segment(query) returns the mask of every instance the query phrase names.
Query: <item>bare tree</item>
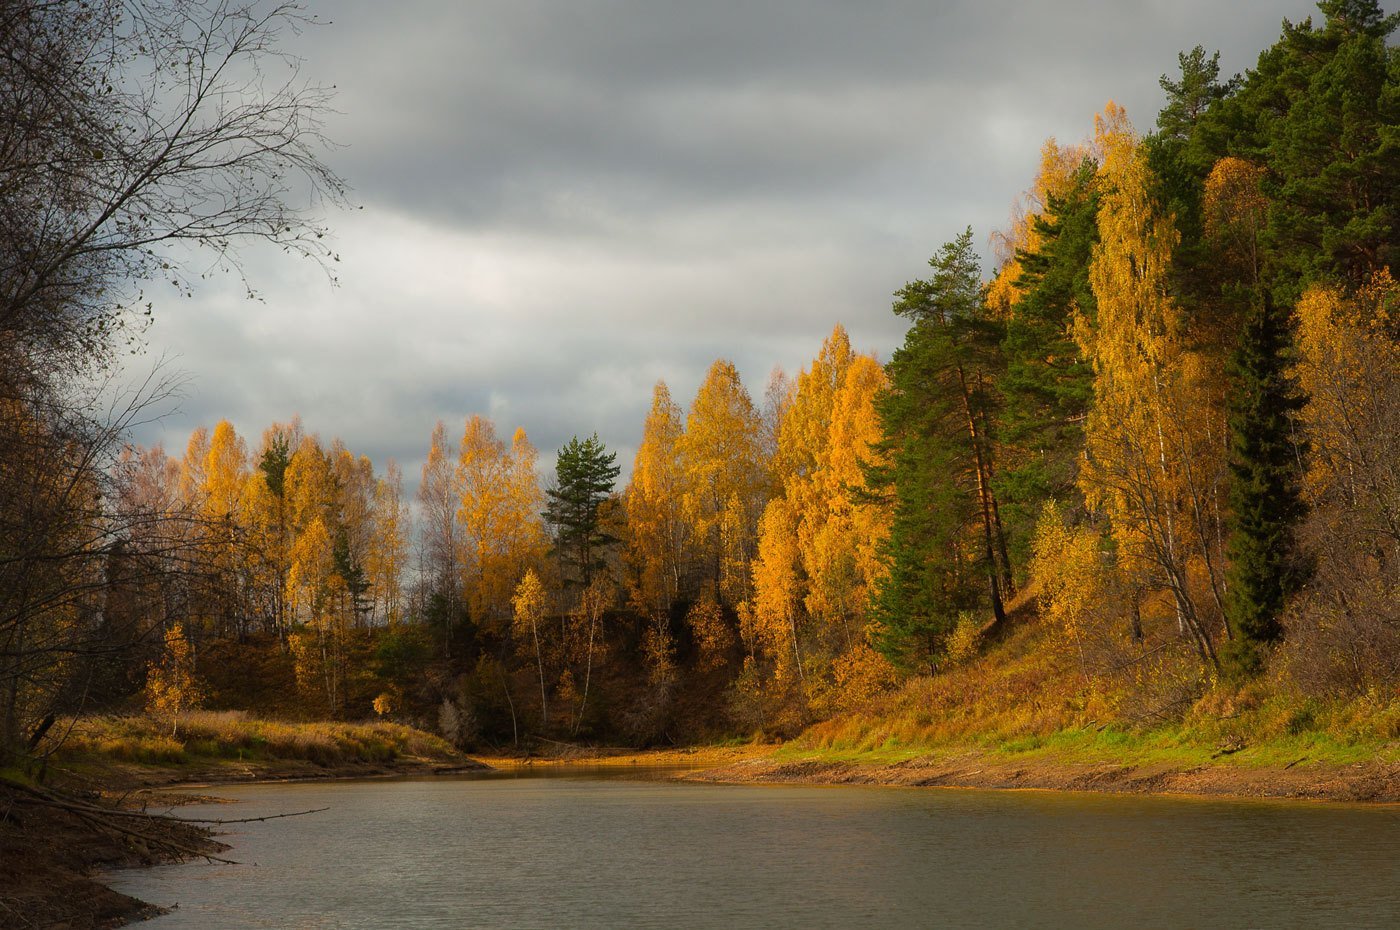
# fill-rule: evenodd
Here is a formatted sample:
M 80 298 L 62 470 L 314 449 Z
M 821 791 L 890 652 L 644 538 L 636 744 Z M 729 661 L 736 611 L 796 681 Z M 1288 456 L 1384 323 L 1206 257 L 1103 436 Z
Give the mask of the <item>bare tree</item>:
M 305 81 L 281 42 L 313 21 L 296 3 L 241 0 L 0 0 L 0 766 L 35 743 L 54 711 L 83 689 L 82 677 L 107 647 L 99 633 L 113 616 L 114 573 L 128 584 L 146 573 L 171 571 L 169 553 L 149 542 L 183 535 L 150 528 L 171 514 L 114 507 L 113 471 L 126 430 L 160 386 L 113 411 L 102 411 L 83 388 L 100 369 L 115 370 L 118 353 L 151 311 L 142 285 L 163 278 L 187 293 L 203 273 L 220 268 L 242 275 L 238 248 L 257 240 L 330 266 L 334 259 L 316 210 L 346 202 L 346 184 L 321 161 L 331 89 Z
M 321 129 L 332 91 L 301 79 L 297 61 L 279 49 L 280 39 L 312 22 L 296 4 L 191 0 L 0 0 L 0 335 L 36 348 L 92 354 L 110 350 L 141 303 L 141 283 L 161 276 L 189 288 L 191 250 L 180 261 L 171 246 L 184 243 L 204 249 L 214 265 L 240 270 L 236 246 L 255 238 L 326 263 L 335 257 L 310 211 L 325 202 L 344 202 L 346 184 L 319 159 L 327 144 Z

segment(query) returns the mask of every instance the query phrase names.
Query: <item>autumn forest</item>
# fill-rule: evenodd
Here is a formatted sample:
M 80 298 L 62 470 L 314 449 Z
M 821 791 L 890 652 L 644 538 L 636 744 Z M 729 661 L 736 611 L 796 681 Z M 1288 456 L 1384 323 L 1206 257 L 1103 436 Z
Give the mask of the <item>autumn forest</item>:
M 241 434 L 226 420 L 195 431 L 182 450 L 130 445 L 122 424 L 97 424 L 47 375 L 121 344 L 121 325 L 99 287 L 105 276 L 152 272 L 144 234 L 131 235 L 132 267 L 112 266 L 113 249 L 82 241 L 63 262 L 12 276 L 10 266 L 35 252 L 5 224 L 0 393 L 0 756 L 15 761 L 43 751 L 74 715 L 146 712 L 173 721 L 197 707 L 288 720 L 387 720 L 436 732 L 460 749 L 525 749 L 547 743 L 643 746 L 794 737 L 825 721 L 904 714 L 909 695 L 949 680 L 1003 683 L 967 700 L 1017 709 L 1003 736 L 1088 727 L 1156 727 L 1276 705 L 1280 732 L 1315 727 L 1394 739 L 1400 732 L 1400 290 L 1390 271 L 1400 253 L 1400 58 L 1388 43 L 1398 22 L 1368 0 L 1323 0 L 1316 20 L 1288 26 L 1246 75 L 1229 79 L 1201 46 L 1181 55 L 1156 122 L 1108 102 L 1078 141 L 1048 139 L 985 268 L 977 232 L 954 230 L 911 281 L 889 283 L 908 334 L 890 359 L 861 351 L 841 325 L 813 327 L 810 363 L 747 386 L 731 361 L 715 360 L 692 399 L 656 383 L 629 476 L 590 423 L 553 457 L 541 456 L 522 425 L 477 416 L 432 427 L 414 495 L 394 462 L 375 463 L 294 416 Z M 921 710 L 899 740 L 941 725 Z

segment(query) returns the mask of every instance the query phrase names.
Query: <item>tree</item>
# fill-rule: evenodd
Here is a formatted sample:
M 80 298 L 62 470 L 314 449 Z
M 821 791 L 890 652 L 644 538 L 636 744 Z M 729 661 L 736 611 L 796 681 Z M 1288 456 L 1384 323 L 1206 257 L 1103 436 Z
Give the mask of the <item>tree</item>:
M 932 278 L 908 283 L 896 295 L 895 312 L 913 320 L 904 342 L 887 367 L 891 386 L 876 402 L 885 438 L 878 448 L 884 462 L 868 469 L 870 485 L 886 496 L 892 512 L 891 530 L 883 551 L 888 568 L 875 600 L 875 644 L 891 661 L 908 668 L 932 662 L 961 612 L 989 604 L 999 620 L 1010 582 L 1004 537 L 993 492 L 992 444 L 989 429 L 998 327 L 984 313 L 980 276 L 970 228 L 931 257 Z
M 721 601 L 734 606 L 748 581 L 748 570 L 757 524 L 765 500 L 766 470 L 761 454 L 761 421 L 733 363 L 720 359 L 711 365 L 690 409 L 684 434 L 675 443 L 683 475 L 682 507 L 701 580 L 718 585 Z
M 541 632 L 546 610 L 546 593 L 543 585 L 533 569 L 527 569 L 512 597 L 513 611 L 513 629 L 517 648 L 523 652 L 533 651 L 537 664 L 541 698 L 541 725 L 548 725 L 548 711 Z
M 1299 379 L 1308 401 L 1303 413 L 1312 452 L 1306 483 L 1307 498 L 1314 502 L 1328 501 L 1342 505 L 1349 518 L 1389 564 L 1400 565 L 1400 458 L 1394 454 L 1400 439 L 1400 331 L 1400 286 L 1387 272 L 1374 276 L 1367 286 L 1350 298 L 1335 287 L 1311 287 L 1298 306 Z
M 148 710 L 153 716 L 170 720 L 172 736 L 176 732 L 180 715 L 199 706 L 203 702 L 204 692 L 196 676 L 194 654 L 181 624 L 175 623 L 165 632 L 163 653 L 160 662 L 149 665 L 146 687 L 146 701 Z
M 658 623 L 667 617 L 681 587 L 688 528 L 682 509 L 683 477 L 679 448 L 683 430 L 681 409 L 671 399 L 669 390 L 663 381 L 654 386 L 652 403 L 634 461 L 630 482 L 624 497 L 627 537 L 625 558 L 628 568 L 630 598 L 635 607 Z
M 756 554 L 752 564 L 752 598 L 740 606 L 741 633 L 751 652 L 767 661 L 756 668 L 772 671 L 777 683 L 804 679 L 809 672 L 825 677 L 838 657 L 864 641 L 865 609 L 879 571 L 875 551 L 887 531 L 887 513 L 871 499 L 856 500 L 866 485 L 862 465 L 880 439 L 873 398 L 887 383 L 882 368 L 872 356 L 853 352 L 845 329 L 837 324 L 812 363 L 787 384 L 787 394 L 770 405 L 779 412 L 770 468 L 777 491 L 760 520 Z
M 1228 559 L 1226 617 L 1234 634 L 1226 655 L 1236 673 L 1251 674 L 1262 665 L 1262 650 L 1282 638 L 1281 618 L 1287 597 L 1298 589 L 1302 576 L 1296 550 L 1296 528 L 1305 513 L 1301 498 L 1297 418 L 1306 402 L 1289 370 L 1291 337 L 1287 319 L 1266 294 L 1248 320 L 1232 361 L 1233 384 L 1230 395 L 1229 501 L 1234 520 L 1225 555 Z
M 611 496 L 620 468 L 615 464 L 616 453 L 608 453 L 595 434 L 581 443 L 575 435 L 557 454 L 555 486 L 547 490 L 548 503 L 544 517 L 555 529 L 555 546 L 572 572 L 566 570 L 565 579 L 587 590 L 593 583 L 595 573 L 605 567 L 605 549 L 618 540 L 605 530 L 600 519 L 600 508 Z
M 1098 238 L 1099 186 L 1096 161 L 1086 155 L 1056 192 L 1048 192 L 1043 210 L 1034 220 L 1035 243 L 1016 252 L 1020 298 L 1005 311 L 1005 334 L 1000 347 L 1006 368 L 996 381 L 1001 404 L 995 414 L 997 448 L 1002 464 L 994 487 L 1006 522 L 1011 561 L 1018 566 L 1026 565 L 1033 528 L 1046 501 L 1053 499 L 1067 501 L 1077 497 L 1076 481 L 1083 444 L 1083 423 L 1092 401 L 1093 369 L 1074 338 L 1075 320 L 1093 321 L 1098 315 L 1089 276 L 1091 255 Z
M 582 689 L 572 732 L 576 736 L 583 723 L 587 708 L 595 661 L 606 654 L 604 621 L 605 615 L 612 603 L 615 591 L 613 583 L 604 575 L 599 575 L 581 594 L 578 604 L 570 616 L 571 627 L 568 645 L 572 660 L 577 663 L 581 654 L 584 667 Z
M 1098 214 L 1099 237 L 1089 274 L 1097 308 L 1097 319 L 1076 325 L 1076 337 L 1094 369 L 1094 403 L 1085 426 L 1085 458 L 1078 482 L 1089 508 L 1109 519 L 1121 564 L 1171 591 L 1180 630 L 1192 640 L 1204 663 L 1217 664 L 1211 631 L 1191 584 L 1193 559 L 1199 558 L 1215 604 L 1220 603 L 1218 536 L 1214 522 L 1220 510 L 1215 499 L 1224 465 L 1218 452 L 1223 428 L 1216 423 L 1217 404 L 1202 373 L 1206 370 L 1184 340 L 1182 317 L 1168 291 L 1168 271 L 1178 236 L 1170 217 L 1162 214 L 1152 199 L 1152 176 L 1146 154 L 1121 108 L 1111 102 L 1095 125 L 1104 159 L 1100 172 L 1105 189 Z
M 254 457 L 255 467 L 245 483 L 242 505 L 250 541 L 254 597 L 261 602 L 268 626 L 279 638 L 287 635 L 289 624 L 287 609 L 286 584 L 290 555 L 292 527 L 287 490 L 287 475 L 294 450 L 299 448 L 303 439 L 299 419 L 289 423 L 274 424 L 263 432 L 260 448 Z
M 1197 45 L 1189 52 L 1178 53 L 1181 80 L 1173 81 L 1163 74 L 1158 83 L 1169 99 L 1158 115 L 1158 128 L 1164 136 L 1182 139 L 1189 139 L 1197 122 L 1215 102 L 1228 96 L 1235 88 L 1237 81 L 1230 81 L 1222 84 L 1219 80 L 1219 51 L 1214 52 L 1207 60 L 1203 46 Z
M 204 480 L 201 497 L 204 505 L 204 530 L 210 554 L 211 583 L 219 635 L 232 628 L 242 636 L 245 612 L 239 578 L 245 563 L 239 529 L 244 522 L 241 508 L 244 486 L 248 476 L 246 445 L 227 420 L 220 420 L 211 435 L 203 474 Z
M 461 530 L 458 523 L 458 510 L 461 505 L 461 492 L 457 486 L 453 460 L 447 445 L 445 426 L 440 419 L 434 426 L 427 458 L 422 469 L 418 497 L 422 520 L 419 542 L 422 561 L 426 565 L 428 590 L 443 602 L 449 618 L 456 617 L 461 598 L 461 584 L 459 570 L 462 547 Z M 450 618 L 444 626 L 444 650 L 450 650 L 453 622 Z
M 751 652 L 762 653 L 774 662 L 774 677 L 780 683 L 788 679 L 804 677 L 798 622 L 802 599 L 800 554 L 798 544 L 798 522 L 791 506 L 785 498 L 776 498 L 768 504 L 760 524 L 758 554 L 753 563 L 753 597 L 741 610 L 741 633 Z
M 993 240 L 1003 260 L 994 278 L 987 287 L 986 302 L 992 315 L 1004 319 L 1011 315 L 1014 307 L 1024 299 L 1028 284 L 1034 279 L 1024 259 L 1042 251 L 1048 234 L 1054 228 L 1049 224 L 1059 212 L 1056 202 L 1071 196 L 1075 188 L 1081 186 L 1084 164 L 1096 161 L 1090 145 L 1085 144 L 1064 146 L 1051 137 L 1042 145 L 1040 168 L 1031 186 L 1013 205 L 1012 223 L 1008 231 L 994 233 Z
M 376 482 L 374 496 L 374 525 L 366 566 L 371 585 L 383 620 L 392 628 L 404 617 L 401 592 L 403 573 L 407 564 L 409 540 L 413 534 L 410 510 L 403 498 L 403 482 L 401 468 L 391 459 L 386 466 L 385 475 Z
M 163 276 L 187 284 L 172 246 L 191 245 L 212 252 L 216 263 L 238 267 L 237 247 L 246 240 L 260 240 L 323 261 L 334 257 L 309 211 L 322 199 L 343 203 L 345 183 L 319 160 L 327 144 L 319 128 L 331 98 L 330 89 L 306 82 L 297 74 L 296 59 L 279 51 L 283 37 L 313 22 L 295 3 L 172 3 L 165 0 L 96 0 L 82 3 L 18 0 L 0 12 L 0 87 L 0 248 L 0 331 L 56 351 L 106 352 L 128 309 L 140 300 L 139 282 Z
M 474 414 L 465 425 L 456 474 L 456 486 L 460 494 L 457 518 L 463 534 L 462 566 L 466 592 L 473 617 L 493 624 L 509 620 L 512 593 L 527 568 L 537 568 L 547 547 L 540 516 L 543 500 L 535 470 L 537 453 L 522 428 L 516 430 L 509 448 L 497 437 L 491 420 Z
M 25 752 L 26 729 L 52 711 L 65 681 L 107 646 L 91 640 L 105 567 L 127 529 L 98 506 L 108 482 L 101 470 L 120 453 L 123 432 L 143 403 L 169 390 L 157 382 L 110 418 L 98 415 L 89 377 L 116 364 L 116 353 L 137 336 L 142 283 L 164 277 L 189 291 L 188 263 L 201 248 L 200 272 L 213 263 L 238 268 L 238 247 L 258 239 L 325 262 L 334 257 L 310 213 L 323 201 L 344 202 L 344 183 L 320 161 L 320 121 L 330 99 L 328 90 L 302 81 L 280 40 L 309 20 L 293 4 L 175 3 L 164 0 L 16 0 L 0 8 L 0 412 L 0 471 L 7 494 L 0 495 L 0 701 L 0 765 Z
M 1321 0 L 1322 24 L 1284 22 L 1281 38 L 1263 53 L 1236 93 L 1219 101 L 1200 119 L 1194 144 L 1204 173 L 1219 157 L 1236 156 L 1267 168 L 1270 209 L 1262 243 L 1268 256 L 1264 276 L 1276 299 L 1292 303 L 1310 283 L 1331 277 L 1359 287 L 1367 276 L 1395 263 L 1400 250 L 1400 163 L 1394 153 L 1393 128 L 1400 120 L 1400 56 L 1386 42 L 1400 22 L 1400 15 L 1385 16 L 1376 0 Z

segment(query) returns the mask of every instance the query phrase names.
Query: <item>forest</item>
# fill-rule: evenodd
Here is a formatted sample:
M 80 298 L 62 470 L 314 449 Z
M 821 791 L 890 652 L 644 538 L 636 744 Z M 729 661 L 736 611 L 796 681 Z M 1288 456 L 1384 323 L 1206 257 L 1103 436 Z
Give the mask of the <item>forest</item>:
M 1017 635 L 1041 676 L 998 699 L 1038 709 L 1018 725 L 1028 732 L 1087 725 L 1150 726 L 1286 695 L 1289 728 L 1308 728 L 1330 713 L 1389 740 L 1400 736 L 1400 288 L 1390 271 L 1400 254 L 1400 53 L 1389 43 L 1399 22 L 1371 0 L 1321 0 L 1316 18 L 1287 24 L 1250 71 L 1230 79 L 1203 46 L 1181 54 L 1155 125 L 1140 130 L 1110 101 L 1074 143 L 1049 139 L 984 269 L 973 229 L 951 230 L 921 277 L 890 288 L 908 333 L 889 360 L 858 350 L 841 325 L 814 327 L 810 364 L 747 387 L 730 361 L 716 360 L 687 406 L 658 381 L 626 485 L 616 455 L 588 423 L 547 462 L 521 427 L 475 416 L 432 427 L 416 496 L 394 462 L 374 463 L 294 416 L 244 436 L 225 420 L 195 431 L 182 451 L 133 446 L 128 432 L 161 384 L 104 409 L 97 395 L 149 311 L 138 282 L 180 276 L 158 250 L 173 241 L 235 254 L 239 237 L 256 237 L 328 261 L 317 227 L 268 194 L 288 176 L 309 177 L 325 197 L 343 196 L 343 183 L 311 154 L 319 126 L 280 120 L 281 107 L 322 105 L 305 85 L 199 122 L 168 148 L 165 118 L 121 83 L 76 94 L 5 93 L 0 128 L 0 769 L 49 753 L 77 715 L 149 713 L 172 726 L 195 707 L 287 720 L 391 720 L 439 733 L 459 748 L 527 748 L 541 741 L 641 746 L 787 737 L 949 674 Z M 5 88 L 35 73 L 68 75 L 70 91 L 114 51 L 97 45 L 114 4 L 94 3 L 90 19 L 55 25 L 36 4 L 4 5 Z M 190 69 L 198 37 L 173 31 L 162 76 L 209 92 L 232 71 Z M 256 54 L 271 22 L 223 22 L 229 60 Z

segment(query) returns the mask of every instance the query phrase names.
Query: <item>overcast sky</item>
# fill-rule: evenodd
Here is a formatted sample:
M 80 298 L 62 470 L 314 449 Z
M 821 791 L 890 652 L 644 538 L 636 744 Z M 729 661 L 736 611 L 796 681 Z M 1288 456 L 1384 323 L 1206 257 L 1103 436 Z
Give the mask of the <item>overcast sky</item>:
M 137 435 L 180 455 L 191 428 L 228 417 L 254 447 L 264 426 L 299 412 L 308 428 L 383 463 L 394 456 L 414 487 L 433 424 L 441 417 L 455 436 L 470 413 L 489 414 L 504 436 L 524 425 L 549 471 L 559 444 L 596 431 L 628 470 L 657 378 L 686 406 L 713 359 L 732 358 L 758 402 L 774 365 L 793 372 L 811 358 L 836 321 L 846 324 L 857 347 L 887 358 L 905 329 L 889 309 L 891 292 L 927 270 L 927 257 L 970 224 L 987 258 L 989 233 L 1006 224 L 1013 199 L 1030 184 L 1043 140 L 1078 141 L 1109 98 L 1122 102 L 1140 132 L 1151 128 L 1163 100 L 1157 77 L 1177 70 L 1177 53 L 1198 44 L 1221 51 L 1226 75 L 1251 67 L 1287 18 L 1296 21 L 1316 12 L 1308 0 L 1187 0 L 912 2 L 603 2 L 310 0 L 309 10 L 331 23 L 289 39 L 308 77 L 339 88 L 328 134 L 344 146 L 326 158 L 352 184 L 359 211 L 330 217 L 341 258 L 337 288 L 314 265 L 254 251 L 247 271 L 262 300 L 250 303 L 237 280 L 214 278 L 192 300 L 158 302 L 146 360 L 168 354 L 190 378 L 178 409 Z

